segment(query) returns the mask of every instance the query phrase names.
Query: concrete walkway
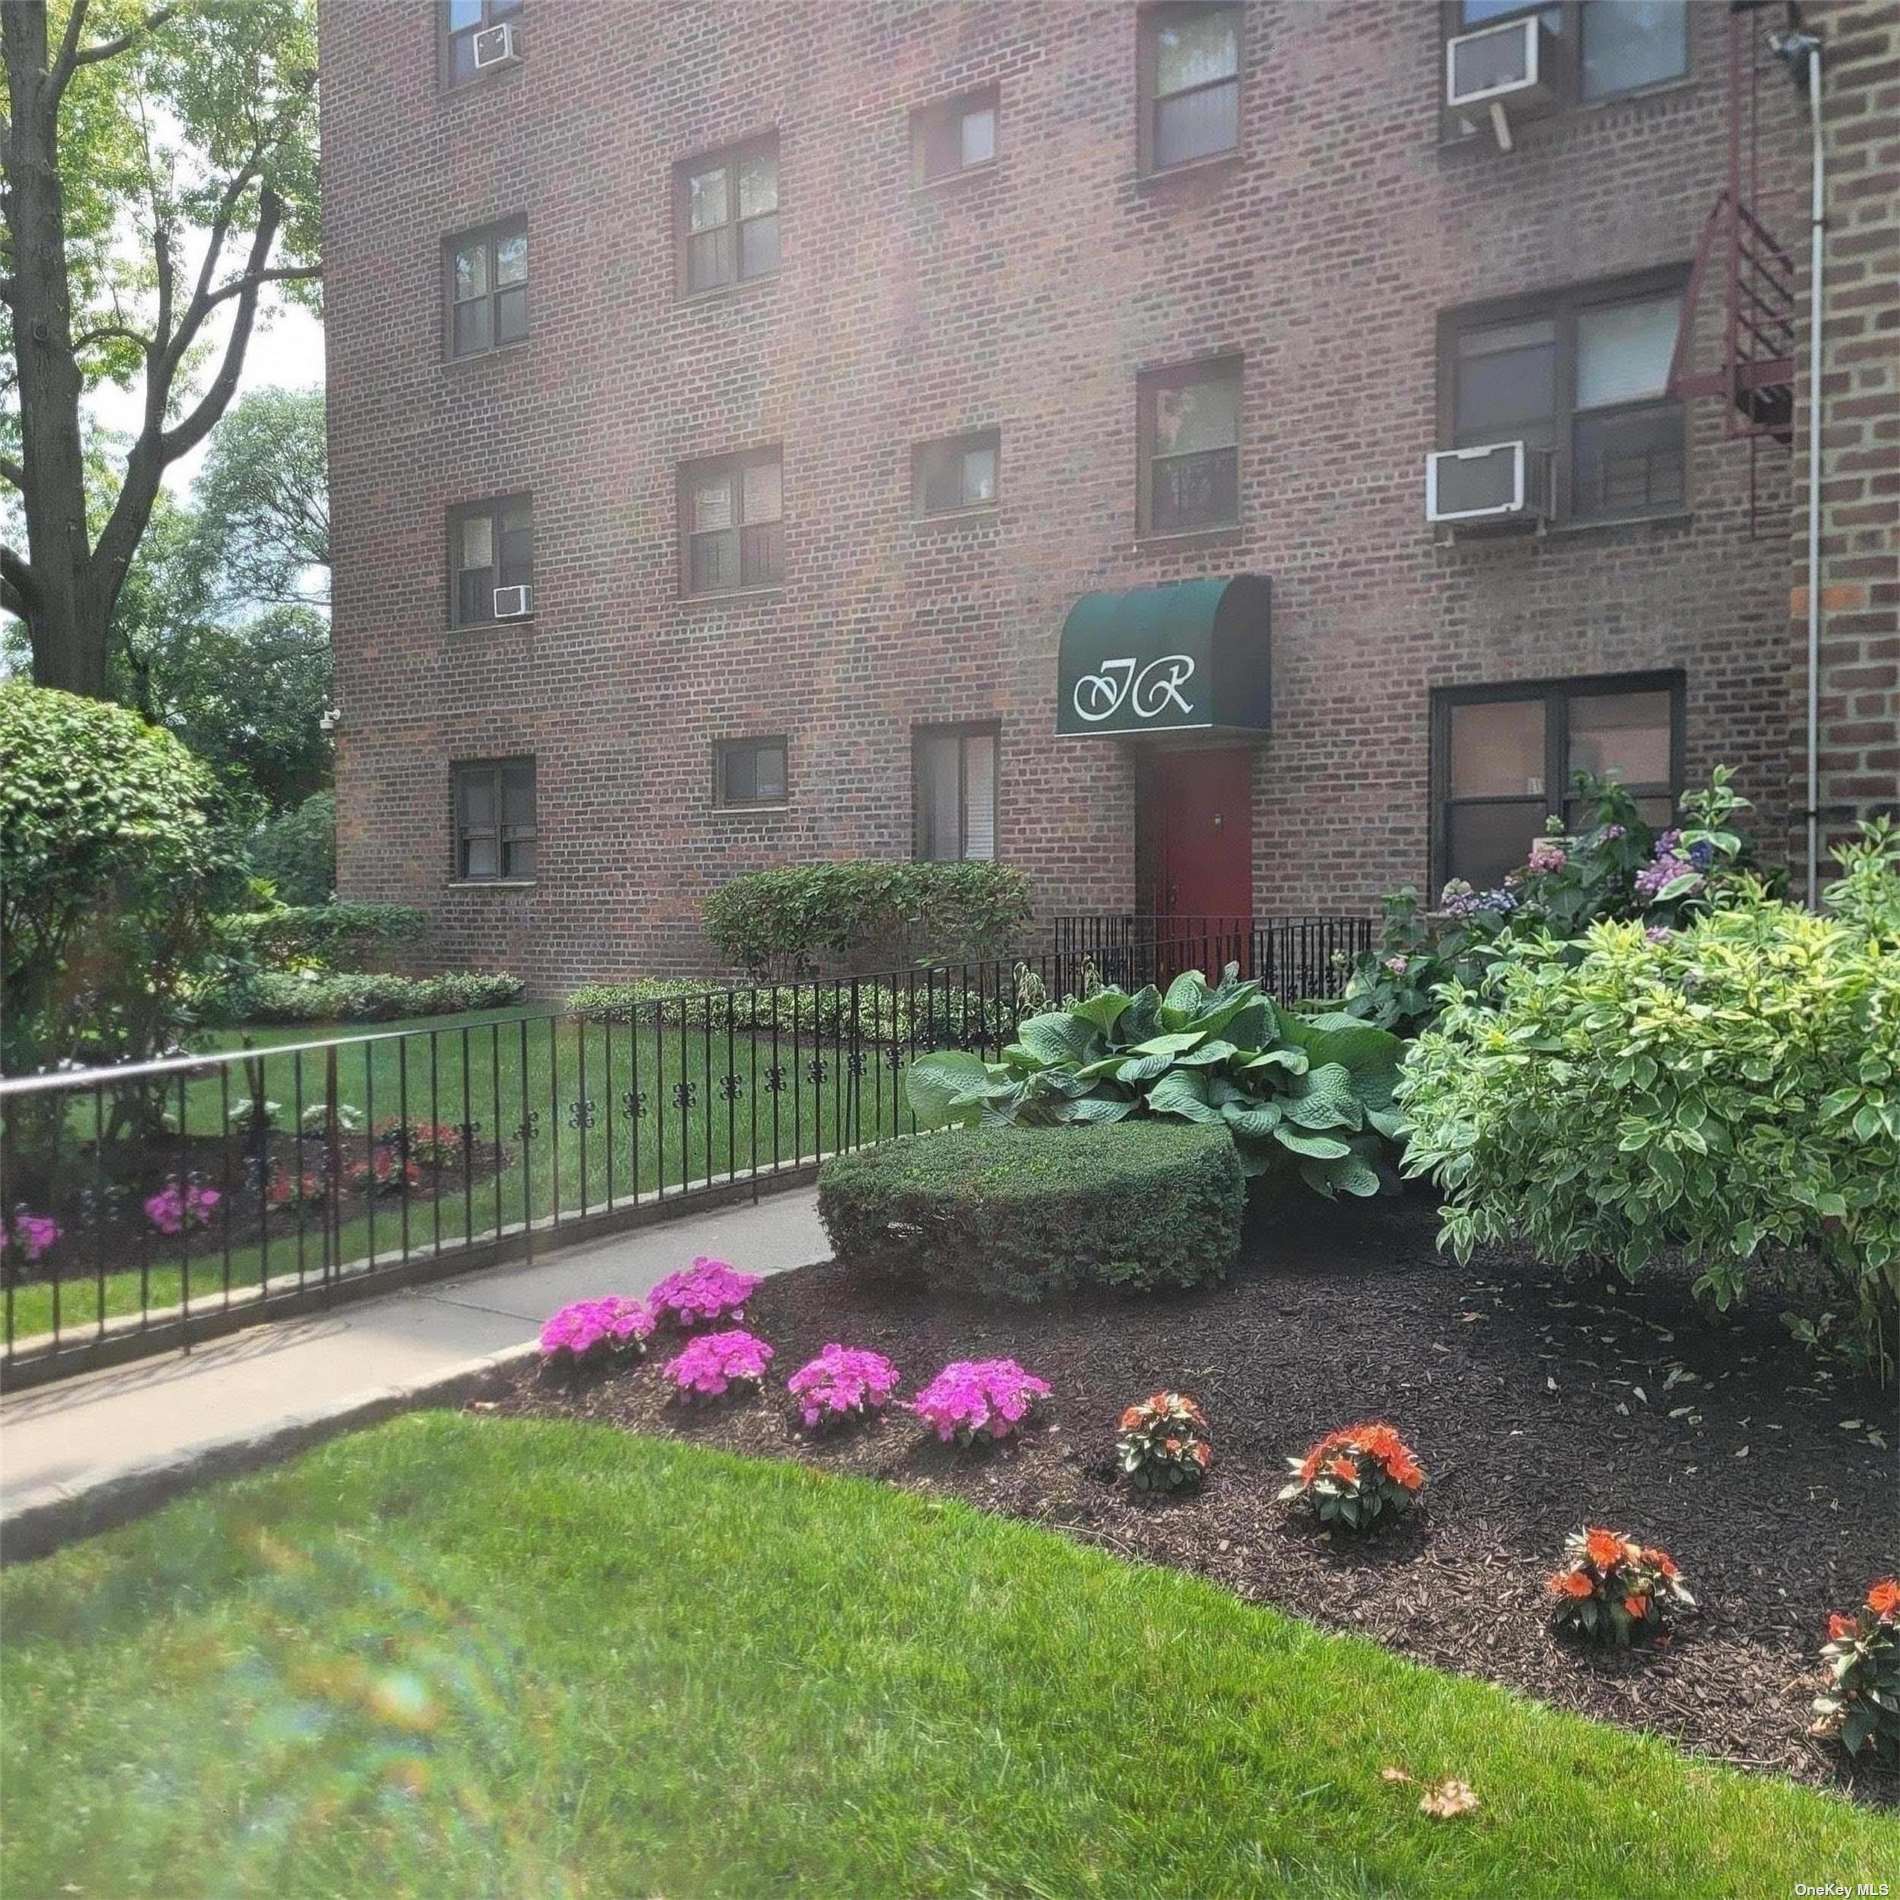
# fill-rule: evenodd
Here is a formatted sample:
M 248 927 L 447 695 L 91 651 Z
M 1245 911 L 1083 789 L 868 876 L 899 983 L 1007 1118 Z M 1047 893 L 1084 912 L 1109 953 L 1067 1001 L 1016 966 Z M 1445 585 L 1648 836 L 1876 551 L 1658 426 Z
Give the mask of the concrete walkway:
M 143 1493 L 175 1490 L 214 1453 L 228 1467 L 258 1460 L 237 1455 L 246 1443 L 316 1438 L 355 1416 L 390 1412 L 491 1359 L 530 1345 L 546 1315 L 570 1300 L 606 1293 L 639 1294 L 701 1252 L 765 1274 L 830 1257 L 812 1188 L 698 1212 L 547 1254 L 530 1265 L 501 1266 L 339 1306 L 330 1312 L 272 1322 L 201 1345 L 25 1391 L 0 1400 L 0 1538 L 31 1516 L 95 1490 L 139 1491 L 130 1509 L 157 1500 Z M 172 1481 L 138 1484 L 158 1471 Z

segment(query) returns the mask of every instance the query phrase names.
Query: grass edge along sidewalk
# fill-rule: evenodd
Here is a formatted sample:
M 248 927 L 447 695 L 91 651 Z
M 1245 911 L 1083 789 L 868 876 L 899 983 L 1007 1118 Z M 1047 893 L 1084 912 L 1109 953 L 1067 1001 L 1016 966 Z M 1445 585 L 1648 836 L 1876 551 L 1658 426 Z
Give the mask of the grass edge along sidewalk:
M 1887 1879 L 1900 1859 L 1900 1822 L 1790 1784 L 1746 1775 L 1317 1630 L 1187 1576 L 1156 1571 L 951 1501 L 594 1427 L 424 1412 L 337 1441 L 273 1473 L 223 1484 L 5 1578 L 8 1817 L 0 1857 L 9 1891 L 244 1892 L 457 1895 L 1086 1893 L 1736 1896 L 1790 1893 L 1797 1881 Z M 1418 1813 L 1417 1788 L 1381 1779 L 1384 1768 L 1472 1783 L 1481 1807 L 1450 1822 Z

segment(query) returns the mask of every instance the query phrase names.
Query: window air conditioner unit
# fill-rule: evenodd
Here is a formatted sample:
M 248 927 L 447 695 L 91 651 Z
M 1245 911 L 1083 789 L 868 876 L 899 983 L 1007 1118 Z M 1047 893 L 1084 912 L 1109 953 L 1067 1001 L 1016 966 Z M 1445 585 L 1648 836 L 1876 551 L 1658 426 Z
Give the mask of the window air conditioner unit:
M 1554 103 L 1555 39 L 1539 15 L 1532 14 L 1451 38 L 1446 43 L 1446 105 L 1454 111 L 1470 114 L 1474 129 L 1479 115 L 1487 112 L 1501 150 L 1511 150 L 1512 141 L 1507 107 L 1519 113 Z
M 529 613 L 531 604 L 531 589 L 527 584 L 496 588 L 493 593 L 494 616 L 498 619 L 522 617 Z
M 480 71 L 512 61 L 516 55 L 512 22 L 506 22 L 478 31 L 473 37 L 473 60 L 475 68 Z
M 1516 441 L 1436 452 L 1427 457 L 1426 476 L 1427 519 L 1432 523 L 1546 521 L 1553 513 L 1553 452 Z

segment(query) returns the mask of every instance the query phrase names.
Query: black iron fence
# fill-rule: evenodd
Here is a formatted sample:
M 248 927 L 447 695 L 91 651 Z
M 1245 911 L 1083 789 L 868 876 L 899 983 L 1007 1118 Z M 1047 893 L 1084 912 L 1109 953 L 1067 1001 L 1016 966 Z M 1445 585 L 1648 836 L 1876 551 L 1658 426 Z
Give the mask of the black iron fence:
M 1229 916 L 1173 917 L 1106 913 L 1057 916 L 1052 927 L 1055 956 L 1071 966 L 1087 959 L 1109 980 L 1131 988 L 1152 982 L 1164 986 L 1181 971 L 1198 968 L 1209 974 L 1231 962 L 1283 1000 L 1302 1001 L 1339 992 L 1344 964 L 1373 946 L 1376 924 L 1371 918 L 1317 915 L 1282 918 Z
M 1058 929 L 1053 949 L 1024 957 L 901 971 L 881 977 L 709 989 L 593 1014 L 521 1012 L 336 1038 L 274 1041 L 255 1031 L 245 1046 L 122 1067 L 0 1080 L 1 1376 L 17 1385 L 179 1344 L 361 1290 L 478 1266 L 689 1200 L 800 1177 L 826 1154 L 912 1132 L 903 1079 L 915 1055 L 949 1045 L 996 1056 L 1021 1017 L 1101 980 L 1138 982 L 1238 960 L 1289 1002 L 1336 988 L 1330 952 L 1354 940 L 1346 923 L 1315 935 L 1306 921 L 1200 933 Z

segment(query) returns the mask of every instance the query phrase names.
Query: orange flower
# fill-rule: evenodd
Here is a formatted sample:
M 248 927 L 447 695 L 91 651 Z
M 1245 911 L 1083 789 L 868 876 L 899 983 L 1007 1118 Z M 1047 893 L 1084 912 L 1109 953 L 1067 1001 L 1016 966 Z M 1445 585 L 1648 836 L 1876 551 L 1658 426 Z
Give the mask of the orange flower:
M 1840 1613 L 1829 1613 L 1827 1625 L 1827 1632 L 1830 1642 L 1855 1634 L 1857 1627 L 1855 1619 Z
M 1601 1570 L 1609 1569 L 1622 1561 L 1625 1553 L 1623 1541 L 1607 1530 L 1593 1527 L 1587 1530 L 1585 1542 L 1585 1554 L 1590 1562 Z
M 1199 1441 L 1194 1446 L 1191 1454 L 1198 1465 L 1205 1469 L 1211 1464 L 1211 1447 L 1204 1441 Z
M 1392 1480 L 1408 1490 L 1418 1490 L 1422 1484 L 1424 1475 L 1421 1467 L 1409 1453 L 1400 1453 L 1386 1460 L 1385 1467 L 1388 1475 Z
M 1149 1408 L 1159 1410 L 1167 1410 L 1176 1395 L 1166 1391 L 1160 1391 L 1150 1395 L 1145 1402 Z
M 1886 1618 L 1900 1611 L 1900 1580 L 1890 1577 L 1876 1581 L 1867 1594 L 1866 1603 L 1879 1617 Z
M 1121 1414 L 1120 1429 L 1125 1432 L 1133 1431 L 1139 1428 L 1143 1422 L 1141 1407 L 1132 1405 Z
M 1646 1596 L 1632 1593 L 1623 1598 L 1623 1608 L 1632 1619 L 1640 1621 L 1647 1615 L 1649 1600 Z
M 1170 1436 L 1164 1440 L 1164 1450 L 1171 1455 L 1178 1454 L 1181 1449 L 1182 1441 L 1179 1437 Z
M 1643 1557 L 1655 1567 L 1665 1578 L 1673 1580 L 1680 1574 L 1678 1567 L 1666 1551 L 1655 1547 L 1649 1547 L 1642 1552 Z
M 1553 1575 L 1548 1581 L 1548 1587 L 1552 1594 L 1577 1598 L 1589 1597 L 1593 1591 L 1593 1586 L 1589 1578 L 1582 1571 L 1573 1569 Z
M 1301 1484 L 1310 1484 L 1318 1474 L 1322 1460 L 1322 1451 L 1316 1448 L 1306 1456 L 1299 1469 L 1298 1479 Z
M 1345 1483 L 1354 1483 L 1359 1475 L 1357 1467 L 1348 1457 L 1336 1456 L 1329 1460 L 1325 1468 L 1329 1475 Z

